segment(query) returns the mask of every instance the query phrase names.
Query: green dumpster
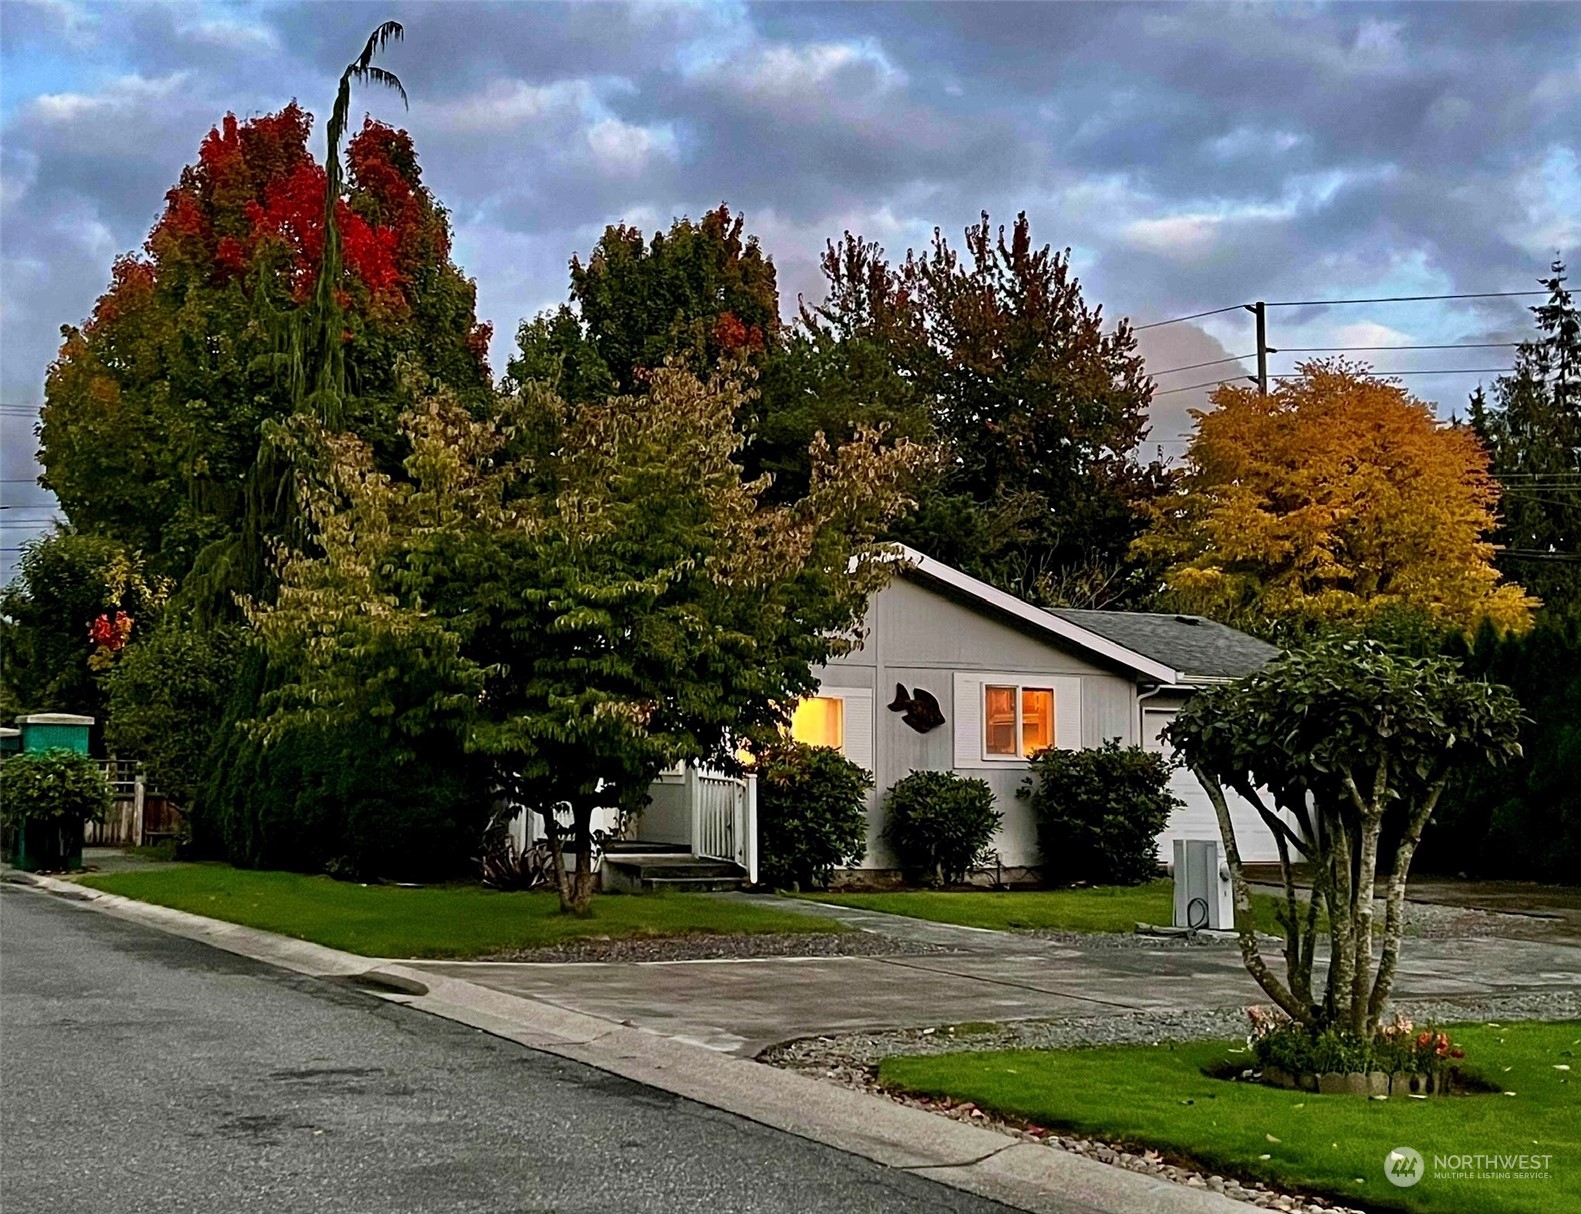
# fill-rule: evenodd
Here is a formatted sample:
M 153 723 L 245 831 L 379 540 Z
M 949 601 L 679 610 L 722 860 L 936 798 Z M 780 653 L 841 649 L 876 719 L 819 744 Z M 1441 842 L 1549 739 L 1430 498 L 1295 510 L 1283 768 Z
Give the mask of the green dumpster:
M 37 713 L 20 718 L 21 736 L 21 751 L 37 752 L 55 749 L 68 749 L 84 755 L 89 754 L 89 735 L 95 719 L 91 716 L 63 713 Z

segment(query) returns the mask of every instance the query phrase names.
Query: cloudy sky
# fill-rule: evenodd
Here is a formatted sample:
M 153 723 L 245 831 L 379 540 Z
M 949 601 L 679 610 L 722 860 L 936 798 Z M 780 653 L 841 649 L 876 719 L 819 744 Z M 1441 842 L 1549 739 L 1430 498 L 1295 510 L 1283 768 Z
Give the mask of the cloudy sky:
M 785 305 L 820 292 L 815 260 L 825 240 L 849 228 L 901 254 L 939 226 L 954 235 L 983 208 L 1004 221 L 1026 209 L 1037 240 L 1070 246 L 1089 298 L 1141 324 L 1240 303 L 1521 290 L 1581 236 L 1581 9 L 1569 4 L 974 4 L 938 5 L 118 4 L 0 2 L 0 423 L 5 447 L 0 567 L 47 514 L 48 498 L 33 485 L 31 419 L 62 323 L 79 323 L 104 287 L 112 258 L 141 244 L 177 174 L 221 115 L 268 113 L 294 98 L 321 113 L 342 67 L 380 19 L 401 19 L 407 39 L 386 56 L 412 97 L 406 114 L 393 94 L 362 92 L 355 106 L 412 130 L 429 182 L 455 218 L 458 261 L 478 280 L 480 315 L 496 323 L 496 367 L 520 319 L 566 297 L 568 258 L 618 219 L 650 228 L 729 200 L 776 259 Z M 1270 343 L 1279 348 L 1501 343 L 1526 335 L 1525 298 L 1270 309 Z M 1144 351 L 1163 391 L 1241 372 L 1236 363 L 1174 371 L 1254 349 L 1248 314 L 1237 310 L 1144 332 Z M 1382 370 L 1504 367 L 1508 347 L 1360 352 Z M 1202 388 L 1159 395 L 1153 437 L 1174 455 Z M 1478 375 L 1417 374 L 1405 382 L 1447 414 L 1460 406 Z M 1272 370 L 1286 371 L 1302 354 L 1280 353 Z

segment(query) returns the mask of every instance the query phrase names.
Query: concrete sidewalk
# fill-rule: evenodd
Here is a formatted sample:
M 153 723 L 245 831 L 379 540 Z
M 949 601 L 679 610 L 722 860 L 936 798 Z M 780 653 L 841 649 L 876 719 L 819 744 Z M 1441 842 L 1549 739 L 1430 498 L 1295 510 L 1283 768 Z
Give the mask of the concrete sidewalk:
M 626 1021 L 666 1036 L 749 1057 L 769 1045 L 797 1038 L 892 1028 L 919 1028 L 951 1023 L 1241 1007 L 1267 1000 L 1242 966 L 1235 944 L 1089 948 L 1023 935 L 947 925 L 809 902 L 797 909 L 842 920 L 851 926 L 950 948 L 952 952 L 902 956 L 619 963 L 504 963 L 408 962 L 413 970 L 456 978 L 582 1014 Z M 1395 996 L 1401 999 L 1447 998 L 1561 988 L 1581 990 L 1581 946 L 1500 939 L 1415 940 L 1402 958 Z M 1264 952 L 1277 965 L 1278 944 Z
M 1244 1205 L 1222 1196 L 1098 1162 L 759 1063 L 639 1025 L 627 1016 L 596 1014 L 486 986 L 450 967 L 383 962 L 264 932 L 90 890 L 70 882 L 8 873 L 5 878 L 94 911 L 154 927 L 297 973 L 348 983 L 379 997 L 742 1116 L 759 1123 L 1038 1214 L 1244 1214 Z

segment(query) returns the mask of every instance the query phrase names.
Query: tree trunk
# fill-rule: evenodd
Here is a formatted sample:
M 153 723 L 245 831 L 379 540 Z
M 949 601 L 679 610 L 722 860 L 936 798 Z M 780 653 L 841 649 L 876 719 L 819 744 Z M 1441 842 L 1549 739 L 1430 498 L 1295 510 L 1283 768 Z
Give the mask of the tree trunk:
M 1350 771 L 1344 772 L 1344 782 L 1357 810 L 1359 825 L 1359 850 L 1351 925 L 1354 966 L 1351 976 L 1346 1020 L 1351 1031 L 1365 1038 L 1368 1034 L 1368 1009 L 1373 982 L 1372 962 L 1374 905 L 1379 844 L 1388 790 L 1387 765 L 1380 762 L 1374 778 L 1371 797 L 1363 797 Z
M 1255 926 L 1252 918 L 1250 889 L 1245 877 L 1231 818 L 1222 787 L 1217 780 L 1204 771 L 1193 769 L 1215 808 L 1225 849 L 1226 863 L 1230 871 L 1237 918 L 1237 937 L 1244 966 L 1273 1001 L 1297 1022 L 1310 1023 L 1311 1008 L 1295 998 L 1271 970 L 1262 956 L 1256 940 Z
M 1397 847 L 1393 866 L 1388 882 L 1383 946 L 1367 1009 L 1369 1031 L 1374 1031 L 1390 995 L 1396 972 L 1403 932 L 1403 908 L 1409 868 L 1423 831 L 1433 812 L 1447 782 L 1446 778 L 1440 777 L 1431 788 L 1421 807 L 1412 813 Z
M 563 842 L 555 812 L 557 806 L 543 806 L 540 810 L 544 820 L 545 835 L 550 847 L 552 869 L 562 912 L 572 911 L 575 903 L 575 891 L 564 862 Z
M 592 845 L 591 821 L 596 795 L 584 794 L 571 801 L 573 818 L 572 839 L 575 850 L 574 870 L 562 891 L 562 911 L 584 916 L 589 910 L 594 893 L 594 875 L 592 869 Z

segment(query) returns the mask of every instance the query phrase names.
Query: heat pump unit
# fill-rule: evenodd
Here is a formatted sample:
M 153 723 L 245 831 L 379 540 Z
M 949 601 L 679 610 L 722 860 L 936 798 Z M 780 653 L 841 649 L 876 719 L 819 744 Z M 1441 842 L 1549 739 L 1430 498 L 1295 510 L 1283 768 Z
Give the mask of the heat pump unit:
M 1194 930 L 1234 930 L 1235 924 L 1233 892 L 1228 865 L 1221 860 L 1219 840 L 1177 839 L 1173 841 L 1174 926 Z

